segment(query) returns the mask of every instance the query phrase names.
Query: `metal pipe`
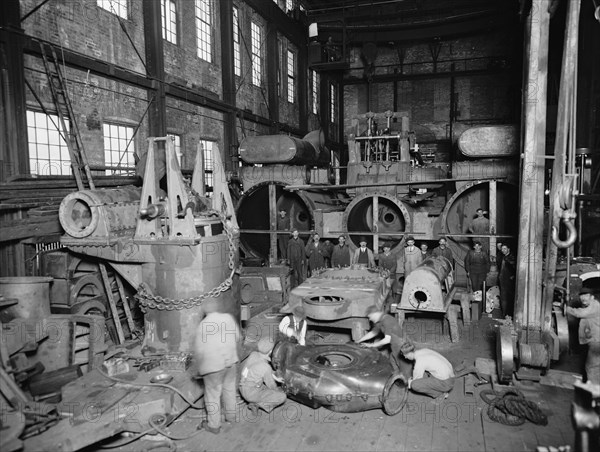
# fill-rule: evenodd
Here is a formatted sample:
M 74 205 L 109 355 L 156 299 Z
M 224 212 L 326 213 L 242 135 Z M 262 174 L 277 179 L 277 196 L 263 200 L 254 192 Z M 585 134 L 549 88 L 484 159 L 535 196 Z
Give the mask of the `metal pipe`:
M 412 181 L 369 184 L 355 184 L 331 185 L 288 185 L 283 189 L 290 191 L 318 189 L 341 190 L 352 188 L 393 186 L 418 185 L 427 185 L 439 183 L 454 182 L 466 182 L 470 181 L 477 182 L 492 180 L 504 180 L 509 177 L 503 176 L 502 177 L 486 178 L 455 178 L 433 179 L 425 181 Z

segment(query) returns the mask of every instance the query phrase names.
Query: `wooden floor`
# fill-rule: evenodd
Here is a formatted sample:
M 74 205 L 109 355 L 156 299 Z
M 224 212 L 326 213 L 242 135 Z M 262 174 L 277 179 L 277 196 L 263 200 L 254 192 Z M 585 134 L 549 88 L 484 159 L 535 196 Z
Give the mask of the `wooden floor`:
M 315 410 L 290 400 L 269 415 L 263 412 L 256 416 L 251 415 L 244 404 L 239 405 L 236 422 L 223 424 L 220 434 L 216 435 L 202 430 L 189 439 L 175 442 L 178 450 L 211 451 L 461 451 L 535 451 L 537 446 L 554 446 L 575 445 L 570 413 L 573 391 L 564 387 L 528 382 L 517 386 L 529 400 L 535 401 L 548 416 L 548 426 L 538 426 L 528 422 L 518 427 L 507 426 L 491 421 L 487 415 L 487 405 L 479 396 L 480 390 L 491 387 L 487 385 L 477 387 L 474 395 L 465 395 L 463 379 L 458 379 L 448 399 L 439 402 L 411 393 L 403 410 L 392 418 L 379 410 L 356 413 L 334 413 L 323 408 Z M 405 324 L 405 333 L 420 345 L 424 344 L 441 352 L 456 365 L 463 361 L 474 362 L 476 358 L 494 358 L 494 320 L 486 317 L 480 321 L 462 329 L 460 342 L 452 344 L 441 329 L 440 322 L 434 319 L 416 319 Z M 201 411 L 190 409 L 168 428 L 173 436 L 184 436 L 193 432 L 203 416 Z M 165 438 L 157 435 L 152 437 L 147 436 L 117 450 L 167 450 L 166 446 L 155 448 Z M 248 340 L 254 340 L 251 335 L 274 326 L 279 319 L 258 316 L 248 328 Z M 329 340 L 333 335 L 320 332 L 318 338 Z

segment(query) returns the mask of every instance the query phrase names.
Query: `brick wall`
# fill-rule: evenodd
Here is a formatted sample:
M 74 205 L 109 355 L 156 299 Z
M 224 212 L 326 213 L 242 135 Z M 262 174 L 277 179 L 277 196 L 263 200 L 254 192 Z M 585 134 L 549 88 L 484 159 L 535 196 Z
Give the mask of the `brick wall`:
M 26 34 L 44 39 L 63 47 L 144 74 L 145 68 L 114 14 L 97 6 L 95 0 L 54 0 L 44 5 L 23 23 Z M 71 99 L 89 161 L 93 164 L 104 164 L 102 122 L 119 122 L 125 125 L 137 126 L 147 108 L 148 98 L 146 91 L 67 67 L 66 71 Z M 195 6 L 194 1 L 178 0 L 177 45 L 164 41 L 165 69 L 167 81 L 194 89 L 205 95 L 222 98 L 221 47 L 219 1 L 213 2 L 212 62 L 208 63 L 197 56 Z M 216 140 L 225 157 L 229 154 L 222 147 L 224 131 L 222 114 L 190 103 L 167 99 L 167 131 L 182 136 L 183 165 L 192 168 L 198 139 Z M 235 76 L 236 102 L 238 107 L 268 118 L 266 84 L 264 93 L 251 83 L 250 28 L 251 19 L 265 25 L 264 20 L 243 3 L 239 3 L 239 18 L 243 36 L 241 44 L 242 76 Z M 144 58 L 144 26 L 141 0 L 128 1 L 130 8 L 128 19 L 122 21 L 140 55 Z M 40 59 L 27 55 L 25 59 L 27 81 L 31 82 L 47 108 L 53 108 L 45 74 Z M 280 98 L 280 121 L 298 127 L 299 123 L 298 103 L 287 103 L 287 95 L 284 84 Z M 236 124 L 239 140 L 246 134 L 269 133 L 268 128 L 245 121 L 244 128 Z M 145 152 L 148 126 L 145 117 L 134 141 L 137 152 Z M 39 0 L 21 0 L 22 16 L 40 4 Z M 33 95 L 27 90 L 28 107 L 40 109 Z M 315 115 L 310 114 L 309 125 L 318 127 Z M 289 43 L 280 35 L 285 50 Z M 287 81 L 284 65 L 281 80 Z M 267 57 L 265 43 L 262 56 Z M 267 67 L 263 60 L 263 75 Z
M 440 140 L 449 139 L 451 77 L 425 77 L 395 82 L 397 95 L 394 99 L 394 82 L 372 83 L 369 96 L 367 83 L 346 85 L 344 91 L 345 118 L 344 127 L 347 135 L 354 132 L 352 128 L 352 117 L 370 111 L 381 112 L 394 109 L 394 100 L 396 101 L 396 111 L 409 111 L 412 129 L 418 132 L 417 139 Z M 500 123 L 512 121 L 511 114 L 514 110 L 515 89 L 507 72 L 499 71 L 489 75 L 456 75 L 454 85 L 457 110 L 456 121 L 469 123 L 486 122 Z M 453 62 L 456 71 L 467 70 L 486 70 L 495 65 L 502 67 L 502 63 L 490 57 L 508 57 L 514 47 L 512 37 L 503 32 L 496 32 L 490 34 L 441 42 L 439 48 L 437 72 L 448 72 Z M 405 74 L 431 74 L 433 70 L 433 60 L 430 46 L 426 44 L 401 47 L 379 47 L 375 67 L 375 76 L 395 74 L 401 71 Z M 351 50 L 351 77 L 363 77 L 364 66 L 360 56 L 360 47 Z M 402 51 L 404 55 L 403 67 L 399 66 Z

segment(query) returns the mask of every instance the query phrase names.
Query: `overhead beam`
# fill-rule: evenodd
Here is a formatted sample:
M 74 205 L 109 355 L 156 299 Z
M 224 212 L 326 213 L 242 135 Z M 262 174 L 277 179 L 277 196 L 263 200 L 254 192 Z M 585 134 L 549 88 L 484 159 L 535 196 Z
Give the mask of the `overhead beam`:
M 384 83 L 407 80 L 440 78 L 459 77 L 465 77 L 496 74 L 504 72 L 502 69 L 482 69 L 482 70 L 452 71 L 434 72 L 418 74 L 392 74 L 376 75 L 372 77 L 372 83 Z M 368 82 L 362 77 L 348 77 L 344 79 L 344 85 L 349 85 L 364 84 Z
M 490 15 L 476 15 L 467 20 L 453 22 L 449 21 L 437 21 L 418 25 L 397 23 L 391 24 L 345 25 L 346 39 L 346 45 L 361 45 L 365 42 L 384 43 L 395 42 L 423 42 L 440 39 L 448 39 L 485 32 L 503 27 L 512 22 L 516 22 L 516 17 L 508 13 Z M 343 42 L 344 25 L 326 25 L 319 24 L 319 36 L 331 36 L 335 42 Z
M 69 67 L 96 75 L 143 89 L 152 89 L 156 86 L 157 80 L 134 71 L 129 70 L 114 64 L 78 53 L 64 47 L 61 51 L 61 60 Z M 202 89 L 187 87 L 165 82 L 165 95 L 222 113 L 235 111 L 237 116 L 254 123 L 268 126 L 272 125 L 272 121 L 267 118 L 239 109 L 221 100 L 213 93 L 204 93 Z M 7 40 L 22 40 L 24 52 L 41 58 L 41 51 L 39 42 L 36 38 L 9 30 L 3 28 L 0 32 L 0 41 Z M 279 124 L 279 129 L 301 137 L 306 131 L 284 124 Z M 44 42 L 49 45 L 54 45 L 48 41 Z
M 245 0 L 245 4 L 252 8 L 256 12 L 265 19 L 265 21 L 275 27 L 277 31 L 287 38 L 295 44 L 300 45 L 307 40 L 308 30 L 298 21 L 292 19 L 279 8 L 276 3 L 270 0 Z

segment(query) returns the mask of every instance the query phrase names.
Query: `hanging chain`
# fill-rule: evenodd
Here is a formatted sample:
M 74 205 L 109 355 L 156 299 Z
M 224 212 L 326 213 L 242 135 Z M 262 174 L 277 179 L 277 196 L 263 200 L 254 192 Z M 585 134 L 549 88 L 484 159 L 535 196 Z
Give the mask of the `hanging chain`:
M 171 311 L 176 310 L 189 309 L 201 305 L 204 300 L 208 298 L 215 298 L 219 296 L 224 292 L 230 289 L 235 271 L 235 248 L 233 227 L 229 223 L 225 214 L 217 211 L 212 211 L 218 214 L 223 225 L 224 230 L 228 240 L 229 249 L 228 254 L 228 266 L 231 271 L 229 276 L 217 286 L 210 290 L 198 296 L 184 299 L 172 299 L 154 295 L 147 291 L 145 284 L 141 283 L 135 296 L 140 304 L 141 310 L 145 313 L 147 309 L 154 309 Z M 197 194 L 193 189 L 192 193 Z

